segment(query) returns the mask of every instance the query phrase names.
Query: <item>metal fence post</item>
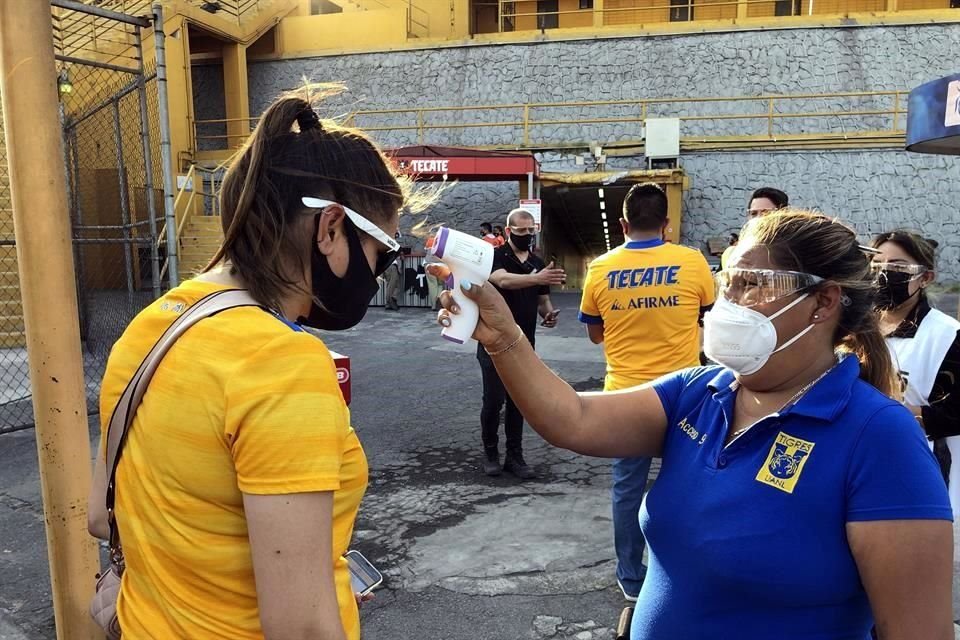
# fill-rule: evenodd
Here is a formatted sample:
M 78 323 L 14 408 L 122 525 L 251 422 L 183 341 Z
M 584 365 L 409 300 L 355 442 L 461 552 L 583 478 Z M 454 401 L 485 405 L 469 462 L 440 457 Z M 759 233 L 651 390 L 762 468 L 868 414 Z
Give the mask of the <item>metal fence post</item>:
M 83 226 L 83 206 L 80 194 L 80 168 L 77 133 L 73 127 L 70 131 L 70 151 L 72 171 L 71 189 L 72 193 L 71 222 L 72 227 Z M 84 281 L 84 272 L 83 255 L 78 244 L 73 242 L 74 260 L 78 298 L 78 307 L 81 341 L 86 340 L 88 325 L 88 308 L 82 285 Z
M 93 591 L 92 577 L 99 567 L 98 548 L 86 529 L 86 506 L 90 485 L 91 451 L 89 442 L 66 185 L 61 135 L 58 126 L 56 74 L 50 2 L 0 2 L 0 87 L 11 190 L 21 296 L 29 362 L 51 590 L 58 640 L 96 640 L 97 630 L 87 610 Z M 56 301 L 56 312 L 51 312 L 50 301 Z
M 136 43 L 140 74 L 138 80 L 138 91 L 140 115 L 141 141 L 144 157 L 146 202 L 148 214 L 149 230 L 151 241 L 151 269 L 152 289 L 154 297 L 159 297 L 161 292 L 159 248 L 156 241 L 157 237 L 156 210 L 154 194 L 155 185 L 153 161 L 149 128 L 149 117 L 147 101 L 145 72 L 143 58 L 143 39 L 141 31 L 138 27 L 137 32 Z
M 174 201 L 176 190 L 172 173 L 175 169 L 172 158 L 166 70 L 165 41 L 162 4 L 155 2 L 152 7 L 153 13 L 156 57 L 156 66 L 159 101 L 159 116 L 161 155 L 162 164 L 167 245 L 167 265 L 170 288 L 176 287 L 180 282 L 178 268 L 178 245 L 176 213 L 174 207 Z
M 124 242 L 123 249 L 127 290 L 128 303 L 133 306 L 134 281 L 131 254 L 132 248 L 130 228 L 131 220 L 127 177 L 124 159 L 119 100 L 113 102 L 113 111 L 114 133 L 116 145 L 116 156 L 118 167 L 118 180 L 120 195 L 122 234 Z

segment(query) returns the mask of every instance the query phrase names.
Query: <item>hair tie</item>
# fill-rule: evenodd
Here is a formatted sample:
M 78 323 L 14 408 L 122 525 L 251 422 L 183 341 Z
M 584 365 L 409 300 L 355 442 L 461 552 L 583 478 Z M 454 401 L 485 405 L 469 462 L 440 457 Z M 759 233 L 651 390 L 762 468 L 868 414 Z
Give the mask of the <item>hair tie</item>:
M 308 106 L 296 117 L 301 133 L 311 129 L 319 129 L 322 131 L 320 120 L 313 108 Z

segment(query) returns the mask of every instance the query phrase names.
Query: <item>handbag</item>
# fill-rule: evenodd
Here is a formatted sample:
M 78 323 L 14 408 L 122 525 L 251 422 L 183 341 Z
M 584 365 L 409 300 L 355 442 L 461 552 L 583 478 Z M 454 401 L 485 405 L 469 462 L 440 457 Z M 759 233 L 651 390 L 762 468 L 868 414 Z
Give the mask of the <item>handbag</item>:
M 116 471 L 126 436 L 151 379 L 163 358 L 179 337 L 200 320 L 230 309 L 247 306 L 263 307 L 245 290 L 222 290 L 204 297 L 191 306 L 168 327 L 144 359 L 123 392 L 111 416 L 108 429 L 106 451 L 106 468 L 109 474 L 104 497 L 109 527 L 109 568 L 97 574 L 95 594 L 88 610 L 92 617 L 105 633 L 108 640 L 121 640 L 121 631 L 117 615 L 117 604 L 124 567 L 124 559 L 114 512 Z

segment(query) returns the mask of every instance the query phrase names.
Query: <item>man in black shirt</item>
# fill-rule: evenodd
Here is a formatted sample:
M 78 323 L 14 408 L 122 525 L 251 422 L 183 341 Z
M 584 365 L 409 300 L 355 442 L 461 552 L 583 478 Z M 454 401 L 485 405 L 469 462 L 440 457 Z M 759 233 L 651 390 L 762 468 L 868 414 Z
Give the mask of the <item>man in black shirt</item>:
M 529 251 L 536 230 L 534 217 L 527 210 L 515 209 L 507 217 L 508 242 L 495 250 L 493 268 L 489 280 L 504 297 L 518 325 L 533 346 L 538 318 L 542 318 L 544 327 L 556 327 L 558 311 L 553 306 L 549 296 L 550 286 L 565 283 L 565 271 L 544 264 L 541 258 Z M 501 473 L 499 458 L 498 437 L 501 408 L 506 403 L 505 427 L 506 443 L 506 455 L 502 469 L 522 479 L 532 479 L 536 475 L 524 460 L 522 450 L 523 417 L 513 401 L 506 392 L 492 361 L 482 346 L 478 344 L 478 355 L 483 377 L 483 405 L 481 413 L 482 439 L 485 452 L 483 471 L 492 477 Z

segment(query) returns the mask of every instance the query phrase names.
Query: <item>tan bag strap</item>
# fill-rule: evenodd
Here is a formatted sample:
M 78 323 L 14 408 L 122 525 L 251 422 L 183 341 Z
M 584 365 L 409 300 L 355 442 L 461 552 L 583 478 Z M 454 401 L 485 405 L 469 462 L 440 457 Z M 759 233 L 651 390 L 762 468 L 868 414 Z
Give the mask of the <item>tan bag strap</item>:
M 265 307 L 252 298 L 247 290 L 222 290 L 209 295 L 196 302 L 171 324 L 144 359 L 122 394 L 110 419 L 107 436 L 106 453 L 106 468 L 108 475 L 105 500 L 110 531 L 111 552 L 115 554 L 119 551 L 119 538 L 114 521 L 113 512 L 115 501 L 115 479 L 120 454 L 130 427 L 151 379 L 163 358 L 175 342 L 190 328 L 199 321 L 229 309 L 246 306 Z

